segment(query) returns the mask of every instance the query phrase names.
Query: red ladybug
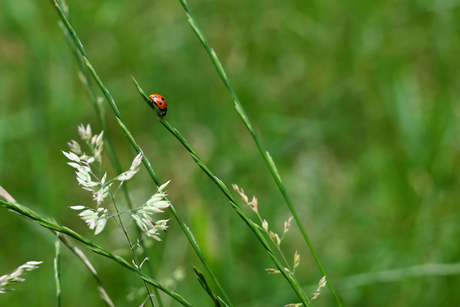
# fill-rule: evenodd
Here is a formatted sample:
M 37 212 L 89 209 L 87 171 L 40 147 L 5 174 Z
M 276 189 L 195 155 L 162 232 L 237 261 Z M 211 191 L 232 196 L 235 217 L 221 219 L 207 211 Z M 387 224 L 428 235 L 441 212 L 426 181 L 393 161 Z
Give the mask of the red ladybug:
M 166 116 L 167 110 L 167 102 L 165 98 L 161 95 L 157 94 L 151 94 L 150 97 L 154 103 L 158 106 L 159 110 L 159 115 L 162 117 Z

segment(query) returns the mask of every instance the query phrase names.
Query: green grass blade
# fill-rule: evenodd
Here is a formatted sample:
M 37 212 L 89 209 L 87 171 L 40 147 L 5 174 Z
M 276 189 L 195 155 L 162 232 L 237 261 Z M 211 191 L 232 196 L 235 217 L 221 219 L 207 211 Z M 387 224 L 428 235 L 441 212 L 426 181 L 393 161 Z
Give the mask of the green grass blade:
M 112 97 L 101 81 L 87 57 L 86 53 L 81 42 L 73 29 L 59 5 L 53 0 L 53 2 L 70 35 L 75 43 L 75 45 L 81 53 L 84 60 L 91 74 L 103 93 L 114 113 L 121 127 L 130 140 L 131 143 L 138 153 L 143 152 L 136 142 L 127 128 L 117 107 Z M 224 296 L 228 298 L 206 260 L 192 233 L 182 220 L 171 203 L 169 209 L 185 234 L 196 253 L 212 278 L 218 286 Z M 158 187 L 161 185 L 152 168 L 150 161 L 146 157 L 143 153 L 143 162 L 148 172 Z
M 301 221 L 289 197 L 277 171 L 275 164 L 271 158 L 269 158 L 268 152 L 264 149 L 251 123 L 228 79 L 222 65 L 215 52 L 210 46 L 204 34 L 198 25 L 188 5 L 186 0 L 179 0 L 187 14 L 188 20 L 192 28 L 206 50 L 220 76 L 230 93 L 235 103 L 235 106 L 237 111 L 253 138 L 258 148 L 273 176 L 277 185 L 281 192 L 310 250 L 323 276 L 326 276 L 328 286 L 338 305 L 341 306 L 340 301 L 321 263 Z
M 192 264 L 192 268 L 197 279 L 203 288 L 208 294 L 214 302 L 214 304 L 218 307 L 222 307 L 221 303 L 218 299 L 216 295 L 214 294 L 212 290 L 209 286 L 204 276 L 199 269 Z
M 256 225 L 250 220 L 237 204 L 235 200 L 224 183 L 212 173 L 206 165 L 202 161 L 189 144 L 176 128 L 174 128 L 162 117 L 157 114 L 158 119 L 167 130 L 175 136 L 191 155 L 191 156 L 200 167 L 222 191 L 225 195 L 233 208 L 244 221 L 251 229 L 268 253 L 270 257 L 284 277 L 285 277 L 304 305 L 308 307 L 308 301 L 300 286 L 293 277 L 293 276 L 287 273 L 281 263 L 276 257 L 268 244 Z M 134 81 L 141 96 L 145 99 L 145 93 L 136 81 Z
M 182 220 L 173 205 L 171 204 L 169 208 L 171 212 L 176 219 L 184 233 L 188 239 L 192 247 L 202 263 L 221 292 L 229 304 L 231 304 L 229 299 L 225 291 L 218 280 L 208 263 L 197 243 L 193 234 Z M 132 145 L 136 150 L 139 153 L 143 152 L 123 122 L 119 118 L 118 120 L 119 124 L 122 128 Z M 159 187 L 161 184 L 157 177 L 152 168 L 149 160 L 145 156 L 145 154 L 143 154 L 144 163 L 151 177 Z M 164 198 L 171 203 L 169 197 Z
M 57 234 L 55 245 L 55 253 L 54 266 L 55 276 L 56 288 L 57 306 L 60 307 L 61 305 L 61 292 L 60 271 L 60 246 L 59 235 Z
M 65 25 L 63 21 L 59 22 L 67 42 L 76 59 L 80 72 L 79 77 L 86 90 L 92 104 L 95 109 L 100 126 L 104 132 L 105 146 L 109 159 L 117 174 L 121 174 L 123 171 L 110 136 L 110 131 L 107 122 L 104 104 L 98 98 L 93 87 L 90 77 L 88 68 L 79 49 L 75 41 Z M 122 186 L 123 195 L 130 209 L 134 209 L 134 206 L 128 192 L 128 184 L 126 181 Z M 62 9 L 67 20 L 69 19 L 69 10 L 67 5 L 62 1 L 58 1 L 58 4 Z M 148 251 L 143 240 L 141 240 L 140 243 L 142 250 L 143 256 L 150 259 Z M 160 307 L 164 306 L 158 291 L 156 288 L 153 288 L 154 293 Z M 150 276 L 154 276 L 154 271 L 152 262 L 148 261 L 147 266 Z M 150 294 L 150 289 L 146 286 L 147 291 L 149 295 L 150 301 L 153 307 L 152 297 Z M 139 238 L 143 235 L 140 229 L 135 227 Z M 101 295 L 105 295 L 104 292 L 101 292 Z M 136 261 L 138 265 L 137 258 Z
M 95 278 L 99 285 L 99 290 L 101 294 L 102 299 L 106 302 L 109 307 L 115 307 L 98 276 L 96 271 L 84 253 L 76 247 L 72 245 L 69 241 L 66 236 L 61 233 L 57 233 L 59 238 L 64 245 L 80 258 Z M 4 189 L 0 185 L 0 198 L 2 198 L 6 201 L 12 203 L 16 203 L 16 200 Z
M 142 279 L 185 306 L 192 307 L 192 305 L 185 300 L 182 296 L 167 289 L 151 277 L 142 272 L 121 257 L 113 254 L 76 232 L 68 228 L 69 227 L 60 226 L 41 217 L 28 208 L 19 204 L 0 200 L 0 208 L 5 208 L 17 213 L 32 220 L 37 222 L 41 226 L 49 229 L 55 232 L 59 232 L 75 239 L 84 244 L 94 252 L 111 259 L 129 270 L 135 273 Z
M 115 307 L 106 290 L 94 267 L 84 253 L 79 249 L 70 243 L 70 242 L 64 234 L 60 233 L 58 233 L 60 241 L 63 243 L 80 259 L 89 270 L 98 283 L 98 288 L 101 295 L 101 299 L 110 307 Z

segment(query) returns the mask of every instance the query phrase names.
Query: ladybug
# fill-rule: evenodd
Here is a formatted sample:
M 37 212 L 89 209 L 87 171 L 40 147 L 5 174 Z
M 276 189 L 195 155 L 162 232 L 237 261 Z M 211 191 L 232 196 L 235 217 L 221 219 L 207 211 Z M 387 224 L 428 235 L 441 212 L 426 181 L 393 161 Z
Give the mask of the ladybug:
M 149 96 L 155 104 L 159 108 L 158 112 L 160 116 L 161 117 L 162 117 L 166 116 L 167 110 L 167 102 L 165 98 L 161 95 L 157 94 L 153 94 Z

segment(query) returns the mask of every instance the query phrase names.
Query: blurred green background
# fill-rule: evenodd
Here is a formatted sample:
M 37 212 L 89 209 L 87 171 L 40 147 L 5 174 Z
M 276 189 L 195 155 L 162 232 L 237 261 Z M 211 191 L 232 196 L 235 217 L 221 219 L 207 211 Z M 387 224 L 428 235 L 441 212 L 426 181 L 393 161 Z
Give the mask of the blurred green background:
M 344 306 L 455 306 L 460 304 L 460 278 L 453 269 L 438 277 L 439 269 L 425 275 L 420 267 L 413 270 L 423 275 L 415 278 L 404 269 L 398 281 L 378 282 L 382 272 L 433 263 L 450 264 L 459 262 L 460 103 L 460 9 L 457 1 L 368 1 L 348 0 L 272 1 L 225 1 L 191 0 L 189 4 L 206 36 L 217 53 L 236 92 L 267 149 L 277 163 L 280 174 Z M 183 147 L 163 128 L 139 96 L 130 78 L 133 74 L 147 93 L 161 93 L 169 101 L 168 121 L 179 129 L 208 166 L 226 184 L 236 183 L 250 195 L 257 195 L 261 214 L 279 234 L 290 213 L 257 149 L 238 116 L 230 96 L 192 30 L 179 1 L 70 1 L 71 21 L 97 71 L 114 98 L 127 125 L 151 161 L 160 181 L 173 180 L 167 190 L 180 216 L 190 228 L 235 306 L 281 306 L 298 300 L 281 275 L 267 276 L 264 269 L 274 266 L 253 235 L 229 206 L 224 196 L 191 159 Z M 131 259 L 122 235 L 113 221 L 96 237 L 68 206 L 77 204 L 94 205 L 90 194 L 80 188 L 61 150 L 67 150 L 66 142 L 78 138 L 77 125 L 91 123 L 94 132 L 100 131 L 96 114 L 77 75 L 77 66 L 57 22 L 58 16 L 50 1 L 0 1 L 0 183 L 18 202 L 79 232 L 116 253 Z M 50 232 L 4 209 L 0 211 L 0 276 L 30 260 L 45 261 L 39 270 L 29 273 L 15 291 L 0 297 L 0 306 L 52 306 L 56 303 L 53 271 L 54 237 Z M 149 251 L 160 282 L 165 282 L 196 306 L 212 306 L 193 275 L 190 262 L 204 270 L 174 219 L 171 226 L 162 243 L 153 243 Z M 63 306 L 101 306 L 94 280 L 80 262 L 62 246 L 62 284 Z M 142 283 L 131 273 L 85 248 L 117 306 L 139 306 L 145 297 L 137 294 Z M 316 285 L 321 275 L 295 225 L 282 243 L 287 256 L 292 257 L 296 249 L 301 255 L 301 264 L 296 273 L 303 286 Z M 111 134 L 124 169 L 128 169 L 135 154 L 106 104 Z M 144 167 L 128 185 L 134 201 L 140 205 L 156 190 Z M 336 306 L 327 287 L 313 306 Z M 353 276 L 368 273 L 361 284 Z M 109 176 L 116 174 L 105 159 Z M 186 275 L 182 280 L 173 280 L 181 271 Z M 127 206 L 119 194 L 120 206 Z

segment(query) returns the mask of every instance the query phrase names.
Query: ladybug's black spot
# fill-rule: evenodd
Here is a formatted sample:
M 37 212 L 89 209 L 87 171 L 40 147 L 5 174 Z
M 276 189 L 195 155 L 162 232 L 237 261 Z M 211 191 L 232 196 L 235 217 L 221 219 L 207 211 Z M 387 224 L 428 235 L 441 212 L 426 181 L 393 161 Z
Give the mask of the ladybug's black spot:
M 160 102 L 159 105 L 162 105 L 164 103 Z
M 161 98 L 162 101 L 164 101 L 164 98 Z

